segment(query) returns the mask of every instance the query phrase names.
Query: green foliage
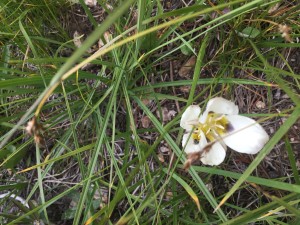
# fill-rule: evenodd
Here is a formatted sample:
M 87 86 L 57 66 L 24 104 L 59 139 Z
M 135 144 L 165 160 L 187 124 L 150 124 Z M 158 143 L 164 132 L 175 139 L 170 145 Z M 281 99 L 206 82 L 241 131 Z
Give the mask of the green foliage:
M 3 161 L 10 155 L 13 155 L 13 157 L 10 157 L 6 162 L 4 166 L 7 169 L 14 169 L 15 166 L 23 159 L 26 154 L 26 149 L 23 148 L 22 150 L 16 151 L 16 146 L 10 145 L 8 146 L 0 152 L 0 160 Z
M 242 37 L 250 38 L 254 38 L 258 36 L 260 33 L 260 32 L 257 28 L 251 27 L 247 27 L 245 28 L 240 32 L 238 32 L 238 35 Z
M 269 10 L 280 1 L 247 0 L 223 1 L 210 6 L 198 0 L 190 5 L 169 5 L 164 1 L 129 0 L 125 1 L 98 1 L 97 8 L 89 7 L 81 0 L 76 5 L 66 1 L 19 1 L 5 0 L 0 3 L 0 16 L 2 24 L 0 35 L 0 153 L 1 176 L 0 193 L 13 193 L 26 199 L 30 207 L 8 197 L 0 198 L 1 208 L 0 223 L 6 224 L 31 223 L 42 221 L 47 224 L 57 224 L 62 221 L 74 224 L 241 224 L 249 223 L 266 224 L 295 224 L 299 219 L 299 177 L 295 129 L 299 131 L 299 71 L 293 63 L 300 44 L 295 41 L 299 36 L 299 8 L 294 0 L 290 4 L 282 3 L 274 14 Z M 194 165 L 186 172 L 182 168 L 186 158 L 181 146 L 183 131 L 179 126 L 180 117 L 186 106 L 198 103 L 203 109 L 208 100 L 215 96 L 223 96 L 236 102 L 240 107 L 241 112 L 256 118 L 267 130 L 271 136 L 270 140 L 258 155 L 250 157 L 228 151 L 226 162 L 215 168 Z M 194 68 L 185 76 L 180 77 L 177 72 L 192 55 L 196 56 Z M 278 24 L 288 24 L 292 29 L 290 35 L 294 43 L 287 42 L 278 30 Z M 30 137 L 27 124 L 36 115 L 36 128 L 40 130 L 40 136 Z M 74 47 L 73 38 L 74 30 L 83 32 L 83 41 L 80 48 Z M 263 108 L 254 107 L 259 100 L 267 105 Z M 271 179 L 271 172 L 277 168 L 278 175 Z M 35 141 L 39 138 L 46 143 L 38 145 Z M 176 112 L 171 116 L 167 114 L 172 110 Z

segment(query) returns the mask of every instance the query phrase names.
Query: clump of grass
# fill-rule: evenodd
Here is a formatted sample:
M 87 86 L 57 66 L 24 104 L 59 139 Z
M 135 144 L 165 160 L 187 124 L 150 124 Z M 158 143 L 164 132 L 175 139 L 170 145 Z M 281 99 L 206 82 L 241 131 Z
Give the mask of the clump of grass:
M 160 1 L 131 1 L 102 4 L 99 0 L 96 8 L 87 7 L 83 0 L 76 6 L 64 1 L 56 1 L 52 3 L 25 0 L 20 3 L 7 0 L 1 4 L 1 19 L 3 23 L 0 39 L 1 46 L 0 123 L 1 193 L 12 193 L 2 198 L 0 221 L 7 224 L 42 222 L 48 224 L 138 224 L 142 223 L 163 224 L 192 224 L 196 223 L 219 224 L 243 224 L 252 222 L 258 224 L 295 224 L 299 219 L 299 190 L 298 156 L 300 103 L 299 98 L 299 71 L 294 63 L 299 45 L 299 6 L 294 2 L 278 4 L 276 0 L 266 2 L 262 0 L 249 1 L 243 0 L 204 4 L 200 1 L 187 5 L 183 1 L 173 6 Z M 179 127 L 180 116 L 185 107 L 191 104 L 200 104 L 203 108 L 207 100 L 215 96 L 222 96 L 235 101 L 244 115 L 257 118 L 271 136 L 270 140 L 258 155 L 252 157 L 230 152 L 223 164 L 217 167 L 204 167 L 199 163 L 184 171 L 185 156 L 180 145 L 183 131 Z M 72 19 L 78 7 L 87 27 L 93 27 L 93 32 L 84 34 L 84 41 L 78 49 L 74 44 L 72 35 L 77 27 L 71 29 Z M 43 131 L 38 133 L 40 144 L 25 132 L 26 128 L 33 134 L 36 133 L 26 125 L 33 117 Z M 278 31 L 278 25 L 289 27 L 288 39 Z M 182 69 L 193 56 L 195 59 L 183 76 Z M 28 206 L 17 200 L 16 195 L 27 200 Z

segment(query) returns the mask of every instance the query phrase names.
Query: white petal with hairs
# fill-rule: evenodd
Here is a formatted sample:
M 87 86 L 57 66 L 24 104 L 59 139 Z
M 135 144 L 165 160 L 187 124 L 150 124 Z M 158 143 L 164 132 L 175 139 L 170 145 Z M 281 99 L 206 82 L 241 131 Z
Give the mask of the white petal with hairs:
M 212 145 L 211 149 L 208 151 L 203 153 L 201 159 L 201 161 L 203 164 L 212 166 L 221 164 L 224 160 L 226 155 L 226 151 L 220 142 L 216 142 L 216 143 Z
M 262 149 L 269 139 L 269 137 L 265 130 L 254 120 L 244 116 L 236 115 L 228 115 L 226 117 L 232 126 L 233 130 L 228 136 L 223 138 L 224 141 L 227 146 L 236 151 L 241 153 L 254 154 L 258 153 Z

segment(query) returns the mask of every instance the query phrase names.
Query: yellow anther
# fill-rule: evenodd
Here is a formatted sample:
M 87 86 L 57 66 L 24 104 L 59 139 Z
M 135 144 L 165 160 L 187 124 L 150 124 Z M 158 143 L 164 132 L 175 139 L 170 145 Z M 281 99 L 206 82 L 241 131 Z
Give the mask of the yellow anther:
M 193 133 L 192 136 L 193 140 L 198 140 L 199 142 L 200 138 L 200 135 L 197 133 Z
M 211 141 L 215 140 L 215 137 L 218 136 L 222 135 L 228 132 L 230 127 L 230 124 L 225 115 L 220 115 L 213 112 L 209 112 L 207 116 L 206 120 L 204 124 L 200 124 L 198 125 L 197 134 L 199 129 L 200 130 L 205 134 L 206 138 L 210 140 Z

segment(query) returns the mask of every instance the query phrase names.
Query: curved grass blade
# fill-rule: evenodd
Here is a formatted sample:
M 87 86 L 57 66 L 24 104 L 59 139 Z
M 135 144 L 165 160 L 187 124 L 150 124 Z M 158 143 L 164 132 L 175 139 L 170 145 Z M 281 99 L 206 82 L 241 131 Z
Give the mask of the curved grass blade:
M 221 224 L 222 225 L 228 225 L 247 224 L 253 222 L 257 220 L 256 218 L 258 218 L 264 214 L 267 213 L 275 207 L 279 205 L 278 202 L 271 202 L 257 209 L 253 210 L 250 211 L 238 217 L 234 218 L 231 220 Z M 280 199 L 283 201 L 290 201 L 295 199 L 299 199 L 300 195 L 297 193 L 292 193 Z
M 275 188 L 282 190 L 298 193 L 300 194 L 300 186 L 296 184 L 291 184 L 274 180 L 251 176 L 248 176 L 245 181 L 261 185 L 268 187 Z M 241 178 L 243 174 L 222 170 L 215 168 L 197 166 L 193 166 L 194 170 L 198 172 L 202 172 L 204 173 L 218 175 L 235 179 L 239 179 Z

